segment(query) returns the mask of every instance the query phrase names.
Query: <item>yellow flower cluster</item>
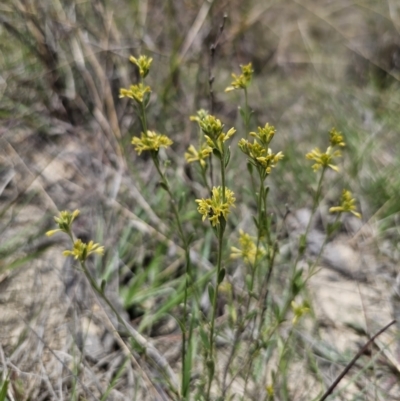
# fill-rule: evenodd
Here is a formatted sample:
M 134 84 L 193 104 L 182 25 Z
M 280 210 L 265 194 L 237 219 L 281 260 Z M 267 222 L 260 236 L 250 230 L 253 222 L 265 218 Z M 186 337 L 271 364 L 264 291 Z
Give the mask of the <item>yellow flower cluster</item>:
M 282 152 L 275 153 L 268 147 L 275 134 L 275 128 L 267 123 L 264 128 L 258 126 L 258 132 L 251 132 L 250 135 L 255 138 L 253 143 L 243 138 L 239 141 L 238 145 L 242 152 L 246 154 L 249 158 L 250 163 L 254 165 L 257 168 L 262 179 L 264 179 L 270 174 L 272 170 L 284 156 Z
M 262 145 L 267 146 L 269 145 L 274 136 L 276 132 L 276 128 L 268 124 L 267 122 L 264 127 L 258 127 L 257 132 L 250 132 L 250 136 L 251 136 L 257 139 Z
M 330 137 L 330 145 L 333 147 L 337 146 L 344 147 L 345 145 L 344 139 L 342 133 L 338 131 L 334 128 L 333 127 L 329 133 Z
M 205 160 L 212 152 L 212 150 L 207 144 L 203 144 L 198 151 L 193 145 L 189 146 L 188 150 L 185 154 L 185 158 L 188 163 L 190 163 L 198 161 L 203 169 L 205 168 L 207 164 Z
M 78 239 L 74 243 L 73 250 L 67 250 L 63 251 L 63 256 L 73 256 L 77 260 L 84 262 L 88 257 L 90 255 L 94 253 L 101 255 L 104 255 L 104 247 L 99 245 L 99 244 L 92 241 L 85 243 Z
M 225 92 L 229 92 L 238 89 L 243 89 L 247 88 L 247 87 L 251 81 L 253 74 L 254 71 L 250 62 L 249 64 L 242 66 L 241 67 L 242 72 L 238 77 L 237 75 L 233 73 L 232 75 L 233 79 L 230 86 L 225 89 Z
M 51 230 L 46 232 L 46 236 L 50 237 L 51 236 L 58 232 L 63 232 L 68 234 L 69 236 L 71 233 L 71 226 L 73 222 L 80 213 L 79 209 L 74 211 L 74 212 L 65 211 L 61 211 L 59 216 L 57 218 L 55 215 L 54 219 L 57 224 L 59 228 L 57 229 Z
M 345 145 L 342 134 L 333 127 L 329 133 L 330 137 L 330 145 L 325 152 L 321 152 L 320 148 L 315 148 L 310 152 L 305 155 L 307 159 L 315 161 L 312 167 L 315 172 L 319 170 L 321 167 L 325 169 L 325 168 L 329 167 L 338 173 L 339 169 L 334 163 L 333 165 L 334 158 L 341 157 L 341 151 L 333 149 L 338 146 L 343 148 Z
M 257 260 L 261 258 L 265 255 L 265 251 L 263 248 L 259 248 L 257 252 L 257 247 L 252 237 L 248 234 L 240 230 L 240 234 L 239 239 L 240 248 L 231 247 L 231 253 L 230 257 L 233 259 L 240 258 L 246 262 L 254 265 Z
M 150 86 L 146 86 L 141 83 L 140 83 L 136 85 L 131 85 L 129 89 L 121 88 L 120 91 L 120 96 L 118 97 L 122 98 L 127 97 L 136 101 L 137 103 L 142 104 L 144 100 L 145 94 L 151 92 Z
M 63 256 L 74 256 L 74 258 L 83 262 L 85 261 L 90 254 L 96 253 L 100 255 L 104 255 L 104 247 L 92 241 L 88 243 L 83 243 L 80 239 L 74 240 L 74 245 L 72 250 L 67 250 L 63 251 Z M 59 228 L 54 230 L 51 230 L 46 233 L 47 236 L 51 236 L 58 232 L 63 232 L 67 234 L 71 239 L 73 238 L 72 229 L 72 223 L 78 216 L 80 212 L 78 209 L 73 212 L 65 211 L 60 212 L 59 216 L 53 217 Z
M 236 131 L 234 128 L 229 129 L 227 133 L 223 133 L 224 125 L 221 121 L 214 116 L 210 115 L 207 115 L 201 118 L 196 119 L 200 127 L 203 132 L 208 146 L 212 149 L 217 149 L 222 155 L 223 151 L 223 143 L 233 136 Z
M 153 151 L 157 152 L 161 146 L 166 148 L 172 145 L 173 141 L 169 139 L 166 135 L 158 134 L 153 131 L 147 131 L 147 134 L 142 133 L 141 138 L 134 137 L 131 142 L 134 146 L 139 155 L 144 151 Z
M 213 226 L 220 225 L 220 218 L 223 217 L 226 221 L 231 207 L 234 207 L 235 198 L 233 193 L 234 192 L 225 187 L 225 201 L 224 199 L 222 187 L 213 187 L 212 192 L 212 197 L 205 199 L 197 199 L 196 201 L 198 204 L 198 212 L 203 215 L 202 220 L 204 221 L 207 217 Z
M 328 212 L 335 213 L 340 213 L 349 212 L 356 216 L 356 217 L 361 218 L 361 214 L 360 213 L 356 211 L 356 204 L 355 206 L 356 201 L 352 196 L 351 192 L 345 189 L 344 189 L 342 193 L 340 205 L 339 206 L 331 207 Z
M 333 158 L 342 156 L 340 150 L 334 150 L 330 145 L 325 152 L 321 152 L 319 148 L 314 149 L 310 152 L 306 154 L 306 158 L 310 160 L 314 160 L 315 162 L 312 167 L 315 172 L 319 170 L 321 167 L 325 168 L 330 167 L 333 171 L 339 172 L 339 168 L 333 164 Z
M 139 73 L 142 78 L 145 78 L 148 74 L 149 73 L 151 64 L 153 60 L 152 58 L 142 55 L 137 59 L 131 55 L 129 59 L 129 60 L 139 68 Z

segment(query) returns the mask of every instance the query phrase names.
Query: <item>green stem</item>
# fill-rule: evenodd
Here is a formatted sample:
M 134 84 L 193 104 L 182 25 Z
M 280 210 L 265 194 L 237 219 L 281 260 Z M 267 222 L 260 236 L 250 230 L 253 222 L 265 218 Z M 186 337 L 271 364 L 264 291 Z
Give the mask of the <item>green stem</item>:
M 208 361 L 205 361 L 213 366 L 208 368 L 213 370 L 209 374 L 208 383 L 207 394 L 206 401 L 210 400 L 210 394 L 211 386 L 214 376 L 215 362 L 213 358 L 214 344 L 214 337 L 215 323 L 217 311 L 217 304 L 219 288 L 218 281 L 219 275 L 221 270 L 222 258 L 222 254 L 223 238 L 224 230 L 221 229 L 221 226 L 219 226 L 218 233 L 218 248 L 217 271 L 217 275 L 216 286 L 213 299 L 212 306 L 212 315 L 210 325 L 210 330 L 209 341 L 210 347 Z
M 301 240 L 303 243 L 299 249 L 294 263 L 291 270 L 291 277 L 290 279 L 292 283 L 294 278 L 297 271 L 297 265 L 300 259 L 304 253 L 306 247 L 306 243 L 308 234 L 311 227 L 312 220 L 315 213 L 319 204 L 322 188 L 323 179 L 326 171 L 326 167 L 323 167 L 319 181 L 314 199 L 311 215 L 307 225 L 305 233 L 301 235 Z M 281 311 L 281 315 L 282 319 L 283 319 L 289 309 L 291 303 L 294 297 L 294 295 L 291 290 L 290 290 L 285 303 Z
M 145 109 L 143 102 L 141 103 L 140 104 L 140 110 L 142 126 L 144 133 L 147 136 L 148 129 L 147 120 Z
M 182 371 L 181 394 L 184 400 L 187 399 L 189 387 L 186 384 L 183 379 L 185 376 L 185 372 L 187 368 L 186 351 L 187 345 L 187 341 L 191 342 L 191 338 L 186 339 L 187 312 L 188 290 L 190 283 L 191 273 L 190 248 L 184 233 L 178 209 L 168 181 L 165 175 L 160 168 L 159 161 L 155 153 L 152 151 L 152 156 L 153 162 L 157 170 L 165 189 L 168 193 L 171 202 L 173 213 L 177 223 L 179 236 L 182 242 L 185 253 L 185 260 L 186 264 L 185 273 L 185 278 L 186 282 L 184 292 L 184 304 L 182 328 L 182 347 L 181 351 L 182 361 Z M 190 338 L 191 331 L 190 330 L 189 336 Z
M 245 109 L 244 122 L 244 126 L 245 130 L 246 140 L 248 139 L 249 131 L 250 119 L 250 115 L 248 103 L 248 95 L 247 88 L 244 88 L 245 98 Z
M 212 191 L 210 185 L 208 183 L 206 175 L 206 169 L 200 166 L 201 168 L 201 173 L 202 179 L 206 188 L 207 188 L 208 192 L 211 193 Z M 210 158 L 210 162 L 211 163 L 211 160 Z M 212 165 L 210 164 L 210 166 Z
M 217 271 L 217 276 L 216 285 L 212 302 L 212 315 L 210 324 L 210 328 L 209 339 L 210 349 L 208 355 L 208 360 L 205 362 L 209 365 L 208 368 L 209 369 L 208 382 L 207 394 L 206 401 L 210 400 L 210 392 L 212 383 L 214 376 L 215 362 L 213 358 L 214 348 L 214 339 L 215 323 L 217 312 L 217 304 L 219 289 L 219 280 L 221 269 L 222 263 L 222 259 L 223 239 L 225 228 L 220 223 L 217 227 L 218 241 Z M 222 194 L 222 202 L 225 203 L 226 201 L 225 168 L 225 153 L 223 150 L 220 157 L 221 180 Z
M 181 372 L 182 376 L 181 387 L 181 395 L 183 400 L 187 400 L 189 387 L 184 379 L 188 363 L 190 364 L 186 357 L 187 341 L 186 337 L 187 315 L 188 288 L 190 284 L 191 272 L 190 247 L 184 233 L 182 223 L 180 217 L 178 208 L 166 176 L 161 169 L 158 157 L 156 152 L 152 151 L 151 153 L 152 159 L 165 189 L 169 196 L 172 207 L 172 210 L 177 224 L 179 236 L 185 251 L 185 279 L 184 302 L 182 329 L 182 348 L 181 352 L 182 362 L 182 368 Z M 143 130 L 146 136 L 148 130 L 146 113 L 145 108 L 143 103 L 141 103 L 140 111 Z M 189 343 L 191 340 L 192 329 L 189 332 Z

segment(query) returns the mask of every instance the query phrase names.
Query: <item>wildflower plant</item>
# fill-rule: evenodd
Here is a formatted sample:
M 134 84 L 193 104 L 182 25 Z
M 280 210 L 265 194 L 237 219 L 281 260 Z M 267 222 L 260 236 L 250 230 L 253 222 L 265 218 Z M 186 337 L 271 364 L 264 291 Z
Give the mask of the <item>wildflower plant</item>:
M 179 322 L 182 334 L 182 376 L 180 392 L 183 399 L 187 399 L 189 392 L 189 385 L 192 359 L 192 351 L 193 343 L 192 334 L 193 330 L 194 314 L 192 314 L 191 321 L 188 329 L 187 311 L 188 303 L 188 291 L 193 281 L 190 256 L 190 236 L 186 235 L 184 231 L 180 213 L 178 209 L 178 204 L 168 180 L 165 171 L 162 169 L 159 157 L 159 151 L 160 147 L 167 148 L 171 146 L 174 142 L 166 135 L 162 134 L 158 134 L 154 131 L 148 129 L 146 109 L 148 103 L 143 101 L 139 102 L 137 98 L 133 97 L 137 104 L 136 112 L 142 124 L 142 132 L 140 137 L 134 136 L 132 140 L 132 144 L 135 150 L 140 156 L 142 152 L 149 152 L 154 165 L 161 180 L 160 184 L 163 189 L 168 193 L 181 244 L 185 251 L 185 288 L 183 304 L 184 306 L 182 321 Z M 145 86 L 144 81 L 150 71 L 152 59 L 145 56 L 140 56 L 137 58 L 131 56 L 129 60 L 138 67 L 141 81 L 138 85 L 130 86 L 144 88 L 143 91 L 148 92 L 152 91 L 149 87 Z M 125 91 L 121 88 L 121 93 Z
M 217 281 L 215 286 L 210 283 L 208 287 L 209 297 L 212 309 L 210 321 L 210 326 L 208 338 L 204 339 L 205 357 L 205 363 L 207 367 L 207 376 L 208 380 L 206 394 L 206 400 L 210 399 L 211 386 L 214 379 L 216 362 L 214 350 L 215 344 L 215 322 L 217 315 L 217 304 L 220 285 L 225 277 L 226 270 L 222 265 L 222 258 L 224 234 L 229 213 L 234 204 L 235 200 L 234 192 L 226 187 L 226 172 L 230 159 L 230 149 L 227 145 L 227 141 L 235 134 L 236 128 L 230 128 L 226 133 L 222 121 L 211 114 L 198 112 L 198 117 L 191 120 L 197 122 L 204 136 L 206 143 L 219 162 L 220 185 L 212 189 L 210 198 L 201 199 L 197 199 L 198 207 L 198 211 L 202 216 L 203 221 L 209 219 L 218 241 L 216 275 Z
M 142 55 L 137 57 L 131 56 L 129 60 L 138 68 L 140 81 L 120 90 L 120 97 L 131 99 L 142 129 L 134 133 L 131 144 L 139 156 L 145 153 L 149 155 L 160 179 L 160 186 L 168 195 L 179 241 L 185 252 L 185 268 L 181 315 L 176 317 L 181 333 L 181 375 L 179 388 L 172 388 L 176 400 L 185 401 L 192 399 L 192 371 L 195 356 L 196 336 L 199 336 L 204 363 L 204 376 L 200 382 L 195 399 L 207 401 L 214 399 L 211 393 L 214 382 L 220 385 L 219 399 L 229 399 L 228 392 L 233 380 L 245 366 L 244 400 L 256 355 L 271 354 L 271 344 L 278 344 L 277 370 L 273 372 L 265 389 L 265 399 L 271 400 L 280 395 L 279 386 L 280 380 L 287 387 L 285 374 L 288 364 L 290 340 L 306 314 L 312 313 L 312 305 L 300 294 L 314 270 L 319 258 L 311 268 L 308 277 L 299 265 L 300 259 L 304 256 L 311 219 L 305 231 L 300 237 L 297 255 L 288 268 L 288 281 L 284 291 L 277 297 L 271 297 L 274 268 L 279 251 L 278 234 L 273 222 L 274 218 L 270 204 L 269 193 L 270 177 L 279 174 L 283 152 L 275 149 L 274 140 L 277 134 L 275 127 L 269 123 L 261 124 L 253 132 L 250 128 L 250 109 L 248 103 L 248 93 L 254 73 L 251 63 L 241 66 L 241 75 L 232 74 L 233 80 L 225 91 L 244 90 L 245 106 L 241 113 L 244 129 L 238 142 L 239 154 L 243 154 L 247 161 L 255 203 L 253 233 L 239 230 L 238 240 L 230 249 L 230 258 L 225 258 L 227 223 L 234 213 L 236 198 L 235 191 L 227 186 L 226 180 L 231 158 L 230 143 L 237 131 L 234 127 L 226 128 L 222 120 L 202 109 L 189 119 L 198 125 L 199 140 L 196 145 L 190 144 L 184 156 L 187 163 L 196 164 L 200 169 L 206 194 L 193 200 L 193 204 L 197 204 L 198 220 L 202 220 L 215 234 L 216 259 L 213 279 L 208 282 L 206 288 L 211 310 L 200 312 L 199 301 L 191 259 L 192 236 L 187 232 L 174 191 L 169 182 L 166 170 L 160 159 L 160 149 L 168 150 L 173 144 L 172 137 L 154 131 L 146 116 L 152 90 L 146 83 L 146 78 L 151 74 L 152 58 Z M 96 293 L 105 300 L 120 322 L 128 329 L 123 319 L 104 293 L 105 283 L 98 283 L 87 267 L 88 258 L 92 255 L 103 256 L 105 247 L 93 241 L 85 243 L 74 235 L 72 226 L 80 211 L 62 211 L 55 219 L 57 228 L 48 232 L 48 237 L 57 233 L 67 234 L 71 241 L 71 247 L 63 252 L 64 256 L 72 256 L 79 265 Z M 326 172 L 329 168 L 336 174 L 340 171 L 337 164 L 345 144 L 343 134 L 333 128 L 329 132 L 329 143 L 325 151 L 315 148 L 306 154 L 306 159 L 313 162 L 311 169 L 319 176 L 311 213 L 315 213 L 320 201 Z M 216 348 L 218 304 L 221 295 L 228 299 L 229 324 L 233 331 L 227 361 L 222 370 L 218 362 Z M 349 212 L 357 217 L 361 217 L 356 207 L 356 202 L 350 191 L 344 189 L 339 204 L 328 209 L 338 217 L 343 213 Z M 228 279 L 229 264 L 243 262 L 244 276 L 244 289 L 234 296 L 237 285 Z M 248 339 L 249 347 L 241 358 L 243 362 L 236 372 L 230 367 L 238 354 L 242 338 Z M 278 334 L 280 326 L 289 322 L 290 326 L 286 336 Z M 216 168 L 208 183 L 206 171 L 214 161 Z M 135 337 L 138 344 L 143 344 L 139 337 Z

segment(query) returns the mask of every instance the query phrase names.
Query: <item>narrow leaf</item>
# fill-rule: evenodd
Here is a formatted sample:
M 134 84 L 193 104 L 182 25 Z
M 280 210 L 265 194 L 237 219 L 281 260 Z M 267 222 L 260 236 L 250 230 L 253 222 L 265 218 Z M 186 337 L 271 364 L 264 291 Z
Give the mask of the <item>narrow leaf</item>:
M 230 148 L 229 146 L 226 150 L 224 164 L 225 162 L 225 166 L 226 168 L 230 160 L 231 155 Z
M 215 292 L 214 288 L 212 284 L 209 284 L 208 286 L 208 290 L 209 298 L 211 305 L 213 305 Z
M 218 286 L 221 282 L 222 283 L 223 280 L 225 276 L 226 270 L 223 268 L 222 268 L 219 273 L 218 278 Z

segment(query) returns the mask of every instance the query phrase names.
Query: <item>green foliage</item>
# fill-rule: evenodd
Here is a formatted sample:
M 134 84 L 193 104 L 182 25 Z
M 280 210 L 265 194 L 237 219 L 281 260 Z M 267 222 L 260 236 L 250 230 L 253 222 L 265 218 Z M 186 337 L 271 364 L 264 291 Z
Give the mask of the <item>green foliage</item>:
M 8 401 L 7 395 L 8 383 L 9 385 L 9 380 L 5 380 L 4 382 L 0 383 L 0 401 Z

